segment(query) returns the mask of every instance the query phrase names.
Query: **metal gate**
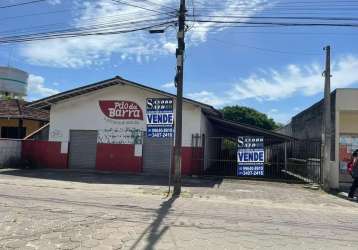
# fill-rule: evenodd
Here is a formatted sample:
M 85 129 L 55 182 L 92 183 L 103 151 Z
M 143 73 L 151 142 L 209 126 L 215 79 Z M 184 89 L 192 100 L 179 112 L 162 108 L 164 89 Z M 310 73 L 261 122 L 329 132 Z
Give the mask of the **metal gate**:
M 292 180 L 300 180 L 305 182 L 320 183 L 321 163 L 321 142 L 319 141 L 296 140 L 292 141 L 282 142 L 281 143 L 273 141 L 269 138 L 265 138 L 265 153 L 264 176 L 255 176 L 255 178 L 277 179 Z M 206 139 L 205 150 L 205 175 L 232 176 L 237 176 L 237 153 L 238 147 L 237 138 L 223 137 L 210 137 Z
M 144 136 L 143 145 L 143 172 L 147 173 L 163 175 L 168 175 L 171 164 L 173 145 L 173 138 L 149 138 L 146 136 Z
M 89 130 L 70 130 L 69 157 L 69 169 L 86 169 L 91 170 L 95 169 L 96 163 L 97 139 L 97 131 Z

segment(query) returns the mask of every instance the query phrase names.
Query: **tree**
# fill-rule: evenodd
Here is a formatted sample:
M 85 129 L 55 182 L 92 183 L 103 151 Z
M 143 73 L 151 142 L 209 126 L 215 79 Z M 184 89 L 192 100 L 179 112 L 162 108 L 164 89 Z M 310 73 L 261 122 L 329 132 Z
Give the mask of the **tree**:
M 256 110 L 252 108 L 240 106 L 235 105 L 237 106 L 230 106 L 224 107 L 221 111 L 223 114 L 225 119 L 241 123 L 255 126 L 261 128 L 269 130 L 273 130 L 279 128 L 279 124 L 276 123 L 272 118 L 268 118 L 266 114 L 259 112 Z

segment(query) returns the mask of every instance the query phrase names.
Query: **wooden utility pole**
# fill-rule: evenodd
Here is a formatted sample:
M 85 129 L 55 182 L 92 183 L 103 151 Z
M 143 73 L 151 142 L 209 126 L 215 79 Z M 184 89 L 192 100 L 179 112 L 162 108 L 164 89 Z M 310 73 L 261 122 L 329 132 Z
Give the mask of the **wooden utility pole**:
M 178 18 L 178 25 L 179 27 L 177 36 L 178 40 L 178 47 L 176 51 L 177 65 L 177 71 L 175 79 L 175 84 L 177 89 L 176 106 L 175 134 L 175 151 L 174 162 L 175 166 L 174 171 L 174 187 L 173 196 L 178 196 L 181 192 L 181 159 L 182 137 L 182 113 L 183 91 L 183 78 L 184 62 L 185 40 L 185 19 L 186 11 L 185 0 L 181 0 Z
M 329 177 L 330 173 L 331 149 L 331 109 L 331 66 L 330 57 L 331 55 L 330 46 L 326 46 L 324 49 L 326 53 L 326 64 L 324 74 L 325 79 L 324 96 L 323 124 L 322 139 L 323 149 L 322 166 L 323 174 L 322 172 L 323 183 L 323 187 L 327 192 L 329 189 Z

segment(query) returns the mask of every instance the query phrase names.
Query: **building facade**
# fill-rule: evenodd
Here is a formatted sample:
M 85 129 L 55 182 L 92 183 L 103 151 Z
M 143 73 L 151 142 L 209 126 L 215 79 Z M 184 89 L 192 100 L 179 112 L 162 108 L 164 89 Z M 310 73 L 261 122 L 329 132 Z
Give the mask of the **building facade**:
M 174 142 L 174 138 L 164 136 L 163 138 L 151 137 L 147 135 L 147 100 L 151 99 L 160 100 L 172 100 L 173 104 L 172 114 L 175 122 L 176 96 L 166 92 L 126 80 L 120 77 L 116 77 L 111 79 L 81 87 L 29 103 L 28 108 L 44 108 L 50 110 L 50 118 L 48 140 L 28 140 L 23 143 L 23 156 L 38 165 L 54 168 L 61 168 L 139 173 L 168 174 L 169 168 L 172 164 Z M 238 135 L 256 135 L 270 137 L 273 141 L 283 141 L 286 137 L 270 131 L 263 130 L 245 125 L 226 121 L 222 118 L 222 114 L 212 106 L 184 98 L 183 108 L 182 163 L 182 174 L 187 175 L 200 175 L 209 168 L 222 162 L 218 155 L 218 148 L 224 145 L 222 137 L 229 137 L 236 141 Z M 232 161 L 236 162 L 236 150 L 235 148 Z M 236 168 L 236 164 L 227 168 Z
M 358 148 L 358 89 L 336 89 L 331 95 L 331 118 L 332 122 L 331 127 L 331 138 L 332 142 L 331 155 L 330 182 L 330 187 L 336 189 L 341 186 L 345 186 L 350 184 L 352 180 L 347 171 L 347 164 L 353 151 Z M 278 131 L 284 134 L 300 139 L 306 139 L 320 141 L 322 138 L 322 131 L 323 125 L 322 121 L 323 113 L 323 99 L 302 112 L 293 117 L 290 123 Z
M 43 143 L 48 144 L 51 151 L 52 159 L 47 160 L 54 161 L 50 165 L 57 168 L 88 169 L 110 171 L 135 172 L 167 172 L 172 155 L 173 138 L 146 138 L 146 101 L 150 98 L 169 98 L 173 99 L 173 95 L 116 77 L 112 79 L 63 93 L 31 103 L 28 107 L 37 108 L 50 108 L 49 142 L 38 142 L 40 148 Z M 183 131 L 182 146 L 183 174 L 199 174 L 203 162 L 192 163 L 193 152 L 199 152 L 202 145 L 201 134 L 210 135 L 210 126 L 205 114 L 219 117 L 220 113 L 211 106 L 185 99 L 183 105 Z M 174 97 L 174 115 L 176 105 Z

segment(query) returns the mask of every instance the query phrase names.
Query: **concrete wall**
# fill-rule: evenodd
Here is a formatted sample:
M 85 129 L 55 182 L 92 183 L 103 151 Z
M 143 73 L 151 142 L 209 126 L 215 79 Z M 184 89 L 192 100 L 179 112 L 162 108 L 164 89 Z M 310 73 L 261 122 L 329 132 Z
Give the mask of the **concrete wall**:
M 99 136 L 98 143 L 115 144 L 131 144 L 134 142 L 125 140 L 126 139 L 117 137 L 124 134 L 129 134 L 135 130 L 142 131 L 146 130 L 145 112 L 146 108 L 146 98 L 162 98 L 166 96 L 143 89 L 127 85 L 117 85 L 84 95 L 72 98 L 58 104 L 52 105 L 50 115 L 50 128 L 49 141 L 69 142 L 69 133 L 70 129 L 87 130 L 98 130 Z M 134 102 L 141 107 L 144 116 L 144 120 L 114 120 L 110 119 L 103 114 L 99 106 L 100 100 L 121 100 Z M 191 146 L 192 134 L 200 133 L 201 129 L 201 107 L 190 103 L 183 103 L 183 146 Z M 104 141 L 103 138 L 109 138 Z
M 18 163 L 21 158 L 21 140 L 4 139 L 0 139 L 0 167 L 13 167 Z
M 290 121 L 290 123 L 276 130 L 275 132 L 289 136 L 292 136 L 293 135 L 292 128 L 292 124 Z
M 322 100 L 307 109 L 292 118 L 291 125 L 292 136 L 299 139 L 304 139 L 321 140 L 322 136 L 322 130 L 323 108 L 323 100 Z M 335 124 L 336 96 L 336 92 L 331 93 L 331 117 L 332 121 L 331 132 L 334 138 Z
M 323 99 L 307 109 L 292 118 L 291 122 L 289 125 L 289 129 L 283 130 L 284 134 L 300 139 L 307 140 L 322 140 L 323 118 Z M 332 122 L 331 127 L 331 146 L 332 144 L 331 153 L 331 160 L 333 161 L 335 160 L 336 144 L 336 98 L 336 91 L 331 94 L 331 118 Z
M 358 110 L 354 111 L 346 111 L 342 110 L 341 112 L 340 110 L 340 115 L 339 130 L 340 134 L 358 134 Z

